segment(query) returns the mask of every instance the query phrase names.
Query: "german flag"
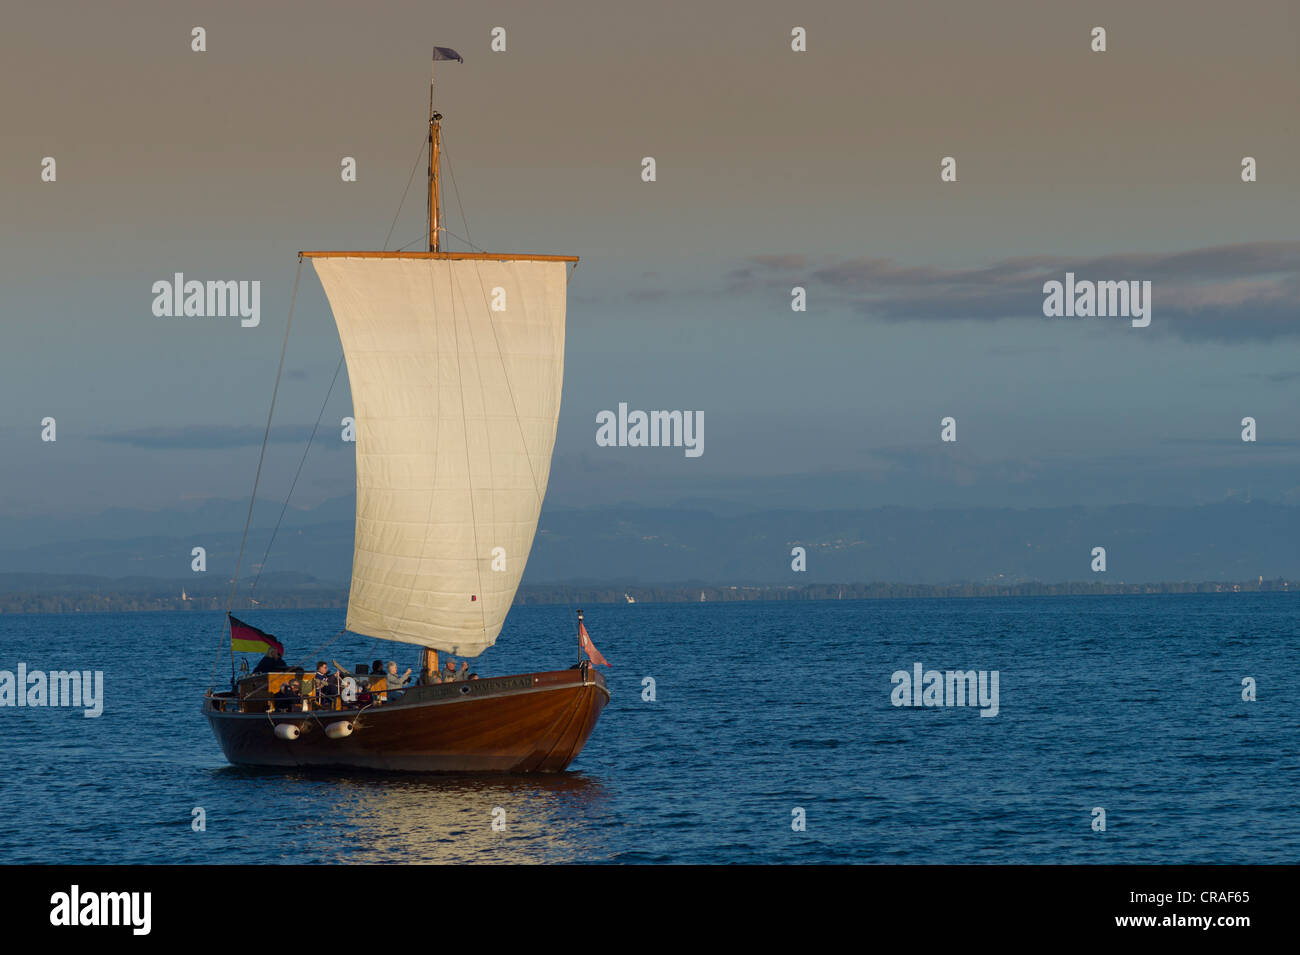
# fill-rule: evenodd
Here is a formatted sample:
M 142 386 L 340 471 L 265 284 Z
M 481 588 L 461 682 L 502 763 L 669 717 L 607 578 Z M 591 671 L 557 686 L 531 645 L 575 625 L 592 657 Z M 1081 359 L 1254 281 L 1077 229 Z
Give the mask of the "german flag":
M 269 649 L 274 648 L 283 656 L 284 647 L 269 634 L 234 617 L 229 614 L 229 621 L 231 633 L 232 649 L 236 652 L 261 653 L 265 654 Z

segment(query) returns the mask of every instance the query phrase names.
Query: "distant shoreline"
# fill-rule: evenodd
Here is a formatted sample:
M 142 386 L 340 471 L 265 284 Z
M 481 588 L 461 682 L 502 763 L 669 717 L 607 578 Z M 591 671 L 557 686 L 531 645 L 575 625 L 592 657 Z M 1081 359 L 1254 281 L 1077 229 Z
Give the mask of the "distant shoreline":
M 1251 581 L 1222 581 L 1141 583 L 1068 582 L 1050 583 L 1027 581 L 1008 583 L 969 582 L 942 584 L 867 583 L 784 585 L 725 585 L 694 583 L 643 585 L 592 582 L 520 586 L 514 605 L 650 604 L 707 602 L 989 598 L 998 597 L 1300 592 L 1300 581 L 1256 579 Z M 0 575 L 0 614 L 28 614 L 94 612 L 221 611 L 226 607 L 229 582 L 215 588 L 187 583 L 183 599 L 181 583 L 138 578 L 122 580 L 46 575 Z M 346 607 L 347 587 L 311 581 L 297 587 L 261 591 L 255 609 L 326 609 Z M 250 610 L 248 599 L 236 598 L 235 610 Z

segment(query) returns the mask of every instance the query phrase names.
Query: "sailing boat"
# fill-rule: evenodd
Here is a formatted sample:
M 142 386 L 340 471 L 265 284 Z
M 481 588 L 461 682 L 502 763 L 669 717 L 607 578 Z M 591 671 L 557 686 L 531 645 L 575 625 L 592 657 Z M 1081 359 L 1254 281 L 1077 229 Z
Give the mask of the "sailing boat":
M 436 673 L 438 651 L 473 658 L 495 643 L 511 605 L 531 549 L 546 489 L 561 400 L 568 268 L 574 256 L 451 252 L 441 249 L 438 193 L 440 113 L 435 112 L 430 81 L 428 252 L 307 251 L 299 254 L 313 263 L 336 319 L 351 384 L 356 434 L 356 512 L 354 558 L 345 630 L 425 648 L 426 669 Z M 381 678 L 359 678 L 363 692 L 322 698 L 309 671 L 290 706 L 275 695 L 290 675 L 273 673 L 233 679 L 231 691 L 207 692 L 203 710 L 228 760 L 243 765 L 335 767 L 424 772 L 558 772 L 565 769 L 585 745 L 611 693 L 589 658 L 570 669 L 441 682 L 432 677 L 397 693 Z M 434 61 L 462 58 L 448 48 L 434 48 Z M 236 621 L 241 633 L 267 634 Z

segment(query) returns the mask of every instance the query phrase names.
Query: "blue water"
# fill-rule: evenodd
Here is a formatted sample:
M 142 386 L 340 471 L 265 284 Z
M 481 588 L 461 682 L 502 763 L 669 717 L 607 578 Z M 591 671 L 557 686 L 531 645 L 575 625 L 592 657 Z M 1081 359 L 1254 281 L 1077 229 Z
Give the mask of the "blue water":
M 0 863 L 447 862 L 1293 863 L 1300 860 L 1296 595 L 1221 595 L 594 606 L 585 609 L 590 633 L 611 662 L 612 700 L 584 751 L 564 777 L 395 777 L 242 770 L 227 765 L 200 712 L 221 626 L 219 613 L 0 616 L 0 669 L 103 669 L 107 699 L 102 717 L 86 720 L 78 710 L 0 708 Z M 577 658 L 571 611 L 559 606 L 514 609 L 498 645 L 475 663 L 483 675 L 566 667 Z M 891 705 L 891 674 L 920 662 L 933 669 L 998 670 L 1000 712 L 988 719 L 975 707 L 902 708 Z M 277 634 L 297 660 L 342 627 L 343 611 L 249 611 L 248 620 Z M 350 636 L 322 654 L 348 665 L 382 656 L 413 665 L 414 648 Z M 1242 701 L 1242 677 L 1256 679 L 1258 701 Z M 1106 832 L 1092 831 L 1093 807 L 1106 809 Z M 194 807 L 206 811 L 206 832 L 191 829 Z M 645 676 L 655 679 L 656 701 L 641 699 Z M 806 813 L 806 832 L 791 829 L 796 806 Z M 504 833 L 491 828 L 496 807 L 506 810 Z

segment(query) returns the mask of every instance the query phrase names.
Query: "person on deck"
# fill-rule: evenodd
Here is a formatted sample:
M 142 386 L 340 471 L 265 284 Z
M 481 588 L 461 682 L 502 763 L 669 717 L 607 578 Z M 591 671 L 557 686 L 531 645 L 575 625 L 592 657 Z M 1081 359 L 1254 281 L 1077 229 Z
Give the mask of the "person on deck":
M 404 674 L 398 675 L 397 665 L 396 661 L 389 661 L 387 667 L 387 684 L 389 689 L 400 689 L 406 686 L 409 681 L 412 672 L 411 668 L 407 668 Z
M 281 652 L 274 647 L 270 647 L 267 652 L 254 669 L 252 673 L 288 672 L 291 668 L 282 658 Z
M 319 704 L 326 709 L 333 709 L 335 701 L 339 694 L 339 678 L 337 674 L 330 674 L 328 664 L 324 661 L 319 661 L 316 670 L 316 682 Z
M 459 680 L 468 680 L 469 670 L 467 661 L 462 660 L 457 678 Z
M 447 662 L 445 671 L 442 682 L 453 682 L 457 680 L 457 673 L 454 661 L 449 659 Z
M 285 683 L 275 695 L 276 709 L 281 712 L 291 712 L 302 709 L 301 685 L 296 678 Z

